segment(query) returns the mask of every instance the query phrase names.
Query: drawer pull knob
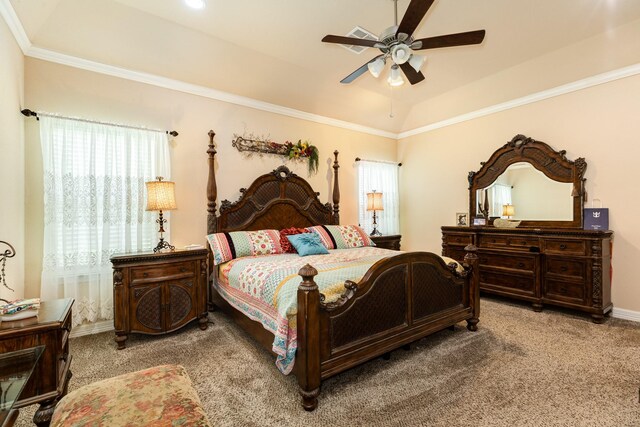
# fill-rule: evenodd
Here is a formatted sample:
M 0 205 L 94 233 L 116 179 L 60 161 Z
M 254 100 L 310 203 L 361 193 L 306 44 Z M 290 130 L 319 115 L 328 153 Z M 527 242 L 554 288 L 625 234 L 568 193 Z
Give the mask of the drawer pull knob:
M 143 275 L 144 278 L 147 278 L 148 277 L 148 273 L 146 272 L 144 272 Z
M 561 271 L 566 272 L 568 270 L 567 266 L 562 266 L 560 269 Z
M 562 244 L 558 247 L 563 250 L 567 248 L 565 244 Z
M 527 242 L 526 241 L 522 241 L 521 244 L 523 245 L 527 245 Z
M 519 264 L 518 262 L 518 266 L 519 268 L 523 268 L 525 267 L 524 263 L 520 262 Z
M 567 291 L 566 288 L 562 287 L 559 289 L 560 293 L 565 294 L 566 294 Z
M 187 269 L 183 267 L 181 269 L 180 267 L 180 272 L 184 273 L 185 271 L 186 273 Z

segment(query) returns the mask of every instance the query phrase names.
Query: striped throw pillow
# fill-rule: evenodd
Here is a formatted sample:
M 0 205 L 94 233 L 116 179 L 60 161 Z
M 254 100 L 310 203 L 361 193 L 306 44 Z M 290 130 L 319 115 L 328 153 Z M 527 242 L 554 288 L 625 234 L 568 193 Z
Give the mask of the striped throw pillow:
M 240 231 L 225 233 L 217 233 L 206 236 L 213 253 L 214 264 L 217 265 L 238 258 L 249 256 L 276 254 L 284 253 L 280 243 L 280 234 L 278 230 L 261 230 L 257 231 Z
M 320 226 L 307 227 L 308 230 L 319 235 L 324 246 L 328 249 L 344 249 L 371 246 L 376 246 L 367 234 L 361 227 L 354 225 L 318 225 Z

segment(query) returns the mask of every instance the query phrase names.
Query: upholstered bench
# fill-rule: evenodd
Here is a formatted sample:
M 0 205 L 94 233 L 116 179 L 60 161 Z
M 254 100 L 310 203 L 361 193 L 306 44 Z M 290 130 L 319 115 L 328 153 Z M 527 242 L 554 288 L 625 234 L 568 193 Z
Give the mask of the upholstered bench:
M 184 368 L 178 365 L 164 365 L 123 375 L 89 384 L 71 392 L 58 403 L 55 409 L 50 426 L 107 426 L 111 427 L 124 426 L 210 426 L 203 410 L 199 399 Z

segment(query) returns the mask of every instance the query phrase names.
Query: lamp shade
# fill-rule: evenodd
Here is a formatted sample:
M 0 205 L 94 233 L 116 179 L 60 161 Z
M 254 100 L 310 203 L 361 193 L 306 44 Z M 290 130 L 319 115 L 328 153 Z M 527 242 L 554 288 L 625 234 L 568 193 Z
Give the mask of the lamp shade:
M 391 50 L 391 57 L 394 63 L 400 65 L 406 63 L 409 59 L 411 55 L 411 51 L 407 45 L 403 44 L 399 44 L 392 47 Z
M 400 86 L 404 84 L 404 81 L 401 75 L 398 65 L 394 64 L 391 68 L 387 81 L 390 86 L 395 87 Z
M 426 59 L 424 56 L 413 54 L 409 60 L 409 63 L 416 72 L 420 72 L 421 68 L 424 63 Z
M 382 211 L 383 209 L 383 205 L 382 198 L 383 194 L 375 191 L 371 193 L 367 193 L 367 211 Z
M 385 62 L 383 58 L 377 58 L 377 59 L 367 64 L 369 72 L 371 73 L 373 77 L 378 78 L 380 74 L 384 68 L 385 64 Z
M 515 214 L 515 209 L 513 205 L 503 205 L 503 209 L 502 216 L 514 216 Z
M 162 177 L 158 177 L 157 181 L 146 182 L 147 194 L 147 204 L 146 209 L 147 211 L 164 210 L 172 210 L 177 208 L 175 198 L 175 183 L 170 181 L 162 181 Z

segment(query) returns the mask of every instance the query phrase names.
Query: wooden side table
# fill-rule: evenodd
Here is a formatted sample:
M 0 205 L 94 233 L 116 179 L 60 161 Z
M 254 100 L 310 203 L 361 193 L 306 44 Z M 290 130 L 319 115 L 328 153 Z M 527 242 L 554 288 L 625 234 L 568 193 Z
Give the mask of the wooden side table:
M 384 235 L 382 236 L 370 236 L 370 237 L 377 247 L 394 250 L 400 250 L 401 235 Z
M 73 299 L 61 299 L 42 302 L 39 309 L 38 316 L 18 321 L 0 323 L 0 353 L 9 352 L 44 345 L 45 349 L 38 361 L 31 376 L 14 407 L 19 408 L 37 403 L 41 404 L 34 416 L 33 422 L 40 426 L 48 426 L 56 404 L 67 392 L 68 383 L 72 375 L 70 368 L 72 357 L 69 353 L 69 336 L 71 329 Z
M 207 294 L 207 260 L 208 252 L 205 248 L 195 250 L 177 250 L 172 252 L 152 253 L 141 253 L 118 255 L 111 258 L 113 266 L 115 339 L 119 350 L 125 348 L 128 336 L 131 332 L 157 335 L 175 331 L 193 320 L 198 319 L 201 330 L 206 329 L 208 313 L 206 308 Z

